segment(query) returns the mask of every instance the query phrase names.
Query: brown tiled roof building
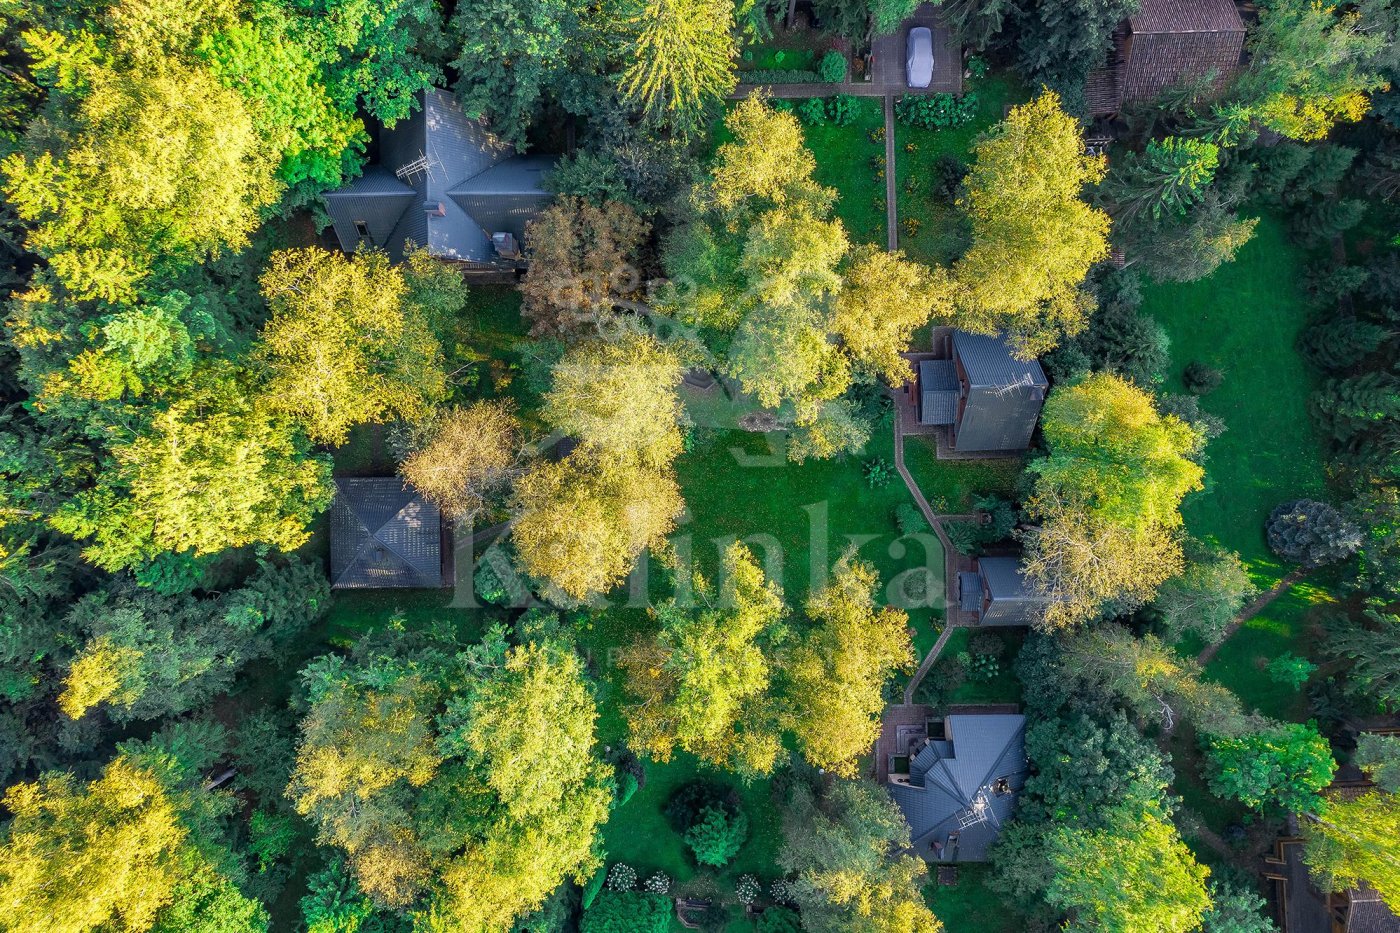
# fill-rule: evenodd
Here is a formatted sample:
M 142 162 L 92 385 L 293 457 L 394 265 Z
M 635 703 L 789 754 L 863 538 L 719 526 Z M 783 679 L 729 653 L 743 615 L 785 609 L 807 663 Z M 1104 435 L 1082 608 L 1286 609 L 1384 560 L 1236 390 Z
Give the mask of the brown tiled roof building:
M 1085 88 L 1090 111 L 1096 115 L 1115 114 L 1125 103 L 1153 100 L 1166 89 L 1210 78 L 1218 94 L 1238 71 L 1245 37 L 1245 26 L 1232 0 L 1143 0 L 1140 11 L 1118 26 L 1107 66 L 1090 74 Z

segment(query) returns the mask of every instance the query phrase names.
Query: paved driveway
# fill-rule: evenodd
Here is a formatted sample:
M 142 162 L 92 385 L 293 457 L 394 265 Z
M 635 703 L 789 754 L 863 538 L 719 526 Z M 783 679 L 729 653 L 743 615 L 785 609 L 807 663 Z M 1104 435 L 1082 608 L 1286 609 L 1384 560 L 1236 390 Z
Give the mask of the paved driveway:
M 962 69 L 961 50 L 943 23 L 941 11 L 933 4 L 925 3 L 892 34 L 875 38 L 872 43 L 872 81 L 864 86 L 877 94 L 931 93 L 936 92 L 960 94 L 962 90 Z M 905 69 L 907 39 L 910 29 L 917 26 L 930 27 L 933 37 L 934 73 L 929 89 L 908 89 Z

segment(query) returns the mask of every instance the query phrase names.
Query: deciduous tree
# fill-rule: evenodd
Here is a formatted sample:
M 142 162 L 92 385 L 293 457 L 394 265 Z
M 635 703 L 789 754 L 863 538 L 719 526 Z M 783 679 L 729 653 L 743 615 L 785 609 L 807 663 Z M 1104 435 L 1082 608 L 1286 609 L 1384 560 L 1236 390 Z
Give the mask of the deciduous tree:
M 1104 159 L 1086 155 L 1078 123 L 1063 111 L 1057 94 L 1045 90 L 1032 102 L 1017 107 L 976 146 L 976 162 L 966 182 L 967 194 L 960 202 L 972 220 L 973 244 L 953 269 L 959 287 L 959 326 L 979 333 L 1007 332 L 1018 354 L 1031 358 L 1052 349 L 1062 337 L 1081 331 L 1093 304 L 1080 287 L 1091 265 L 1107 257 L 1108 216 L 1083 201 L 1083 186 L 1098 182 L 1104 174 Z
M 857 371 L 866 378 L 880 378 L 896 389 L 909 379 L 912 368 L 900 354 L 910 348 L 915 331 L 933 321 L 948 321 L 953 315 L 954 290 L 945 269 L 932 268 L 873 246 L 859 246 L 847 256 L 843 288 L 837 299 L 832 320 L 832 332 L 841 340 Z
M 879 580 L 872 566 L 852 560 L 837 567 L 829 584 L 812 594 L 804 609 L 814 624 L 791 654 L 785 670 L 788 679 L 789 725 L 809 762 L 841 776 L 855 776 L 857 759 L 869 749 L 878 734 L 884 683 L 895 671 L 909 667 L 913 659 L 906 612 L 889 607 L 877 609 L 874 602 Z
M 625 97 L 640 105 L 650 116 L 687 136 L 698 129 L 709 110 L 735 87 L 737 80 L 733 64 L 736 55 L 734 21 L 735 4 L 727 0 L 639 0 L 635 13 L 627 20 L 632 36 L 628 51 L 629 64 L 621 76 L 621 88 Z
M 414 429 L 411 451 L 400 465 L 400 472 L 406 481 L 439 507 L 445 515 L 455 519 L 469 519 L 482 509 L 488 496 L 503 485 L 520 462 L 522 447 L 520 424 L 511 406 L 502 401 L 482 401 L 432 415 Z

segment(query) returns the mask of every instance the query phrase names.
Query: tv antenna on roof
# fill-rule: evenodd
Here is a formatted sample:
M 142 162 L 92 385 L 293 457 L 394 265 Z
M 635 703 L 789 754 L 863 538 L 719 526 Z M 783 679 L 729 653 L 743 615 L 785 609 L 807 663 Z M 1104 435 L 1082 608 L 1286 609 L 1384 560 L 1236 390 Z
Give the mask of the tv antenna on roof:
M 1012 393 L 1027 388 L 1033 388 L 1034 384 L 1030 374 L 1027 373 L 1022 375 L 1015 380 L 997 387 L 993 390 L 999 398 L 1003 398 Z
M 401 180 L 408 181 L 418 174 L 430 172 L 432 168 L 439 164 L 435 159 L 425 154 L 420 151 L 419 157 L 399 167 L 395 172 L 396 176 Z

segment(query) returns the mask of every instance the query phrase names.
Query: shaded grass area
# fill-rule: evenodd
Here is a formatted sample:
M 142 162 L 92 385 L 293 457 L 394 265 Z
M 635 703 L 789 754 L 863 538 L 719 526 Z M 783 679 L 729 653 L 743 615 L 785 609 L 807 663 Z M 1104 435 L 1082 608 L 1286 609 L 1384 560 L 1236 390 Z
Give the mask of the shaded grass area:
M 1203 398 L 1201 408 L 1223 419 L 1228 431 L 1209 445 L 1204 490 L 1187 496 L 1182 509 L 1188 531 L 1194 536 L 1240 553 L 1260 589 L 1269 588 L 1290 570 L 1268 549 L 1263 528 L 1270 510 L 1283 501 L 1305 496 L 1326 498 L 1322 445 L 1308 412 L 1308 401 L 1317 381 L 1294 347 L 1308 316 L 1300 281 L 1304 265 L 1301 251 L 1287 240 L 1280 220 L 1262 216 L 1254 239 L 1207 280 L 1193 283 L 1145 285 L 1143 310 L 1161 322 L 1171 341 L 1172 371 L 1162 391 L 1182 392 L 1181 372 L 1188 363 L 1197 360 L 1224 371 L 1224 385 Z
M 1011 76 L 998 74 L 972 83 L 971 92 L 977 94 L 977 114 L 971 122 L 962 127 L 933 130 L 896 124 L 896 175 L 900 247 L 911 257 L 925 262 L 946 265 L 962 254 L 968 236 L 966 219 L 947 197 L 937 191 L 938 163 L 946 155 L 970 164 L 975 143 L 980 135 L 1002 119 L 1006 105 L 1024 102 L 1030 98 L 1029 91 Z M 918 231 L 911 231 L 905 223 L 906 219 L 917 221 Z
M 936 880 L 936 867 L 930 867 L 931 876 L 923 891 L 926 902 L 950 933 L 1020 933 L 1028 928 L 1026 916 L 1018 907 L 987 885 L 993 871 L 989 865 L 968 863 L 957 866 L 958 882 L 952 885 L 939 885 Z
M 955 659 L 959 653 L 968 652 L 971 639 L 976 635 L 985 633 L 1001 639 L 1006 647 L 998 662 L 997 675 L 988 680 L 974 680 L 969 678 L 956 688 L 942 695 L 943 705 L 982 704 L 1020 704 L 1024 688 L 1014 673 L 1014 666 L 1028 630 L 1020 628 L 987 628 L 975 630 L 964 627 L 954 630 L 940 655 L 940 664 L 943 659 Z M 935 676 L 937 668 L 929 676 Z
M 982 494 L 993 493 L 1011 497 L 1024 465 L 1022 458 L 1005 458 L 978 460 L 944 461 L 937 460 L 935 447 L 932 438 L 914 436 L 905 438 L 905 464 L 936 512 L 959 513 L 970 511 L 974 497 Z

